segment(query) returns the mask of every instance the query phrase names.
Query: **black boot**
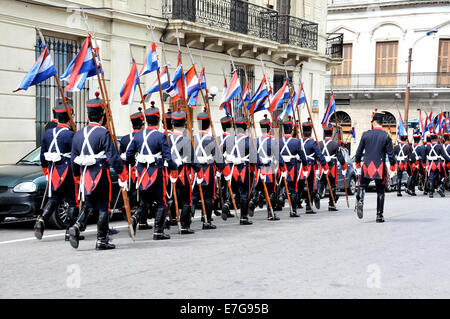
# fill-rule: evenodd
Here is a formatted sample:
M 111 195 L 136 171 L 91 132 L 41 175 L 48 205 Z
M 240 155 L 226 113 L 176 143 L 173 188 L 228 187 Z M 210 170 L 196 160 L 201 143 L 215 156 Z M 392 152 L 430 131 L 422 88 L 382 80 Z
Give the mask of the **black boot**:
M 182 209 L 180 217 L 181 229 L 181 234 L 192 234 L 195 232 L 194 231 L 190 229 L 191 219 L 191 214 L 190 216 L 191 208 L 190 206 L 185 204 Z
M 168 234 L 164 234 L 165 225 L 166 221 L 167 209 L 166 207 L 158 207 L 156 211 L 155 220 L 155 224 L 153 238 L 155 240 L 161 240 L 170 239 L 170 237 Z
M 79 245 L 79 241 L 81 238 L 85 238 L 80 235 L 80 232 L 85 230 L 89 216 L 92 214 L 94 209 L 84 206 L 79 215 L 76 222 L 75 223 L 72 227 L 70 227 L 68 232 L 69 234 L 69 241 L 72 247 L 76 249 Z
M 401 189 L 402 177 L 402 172 L 399 172 L 401 173 L 397 175 L 397 195 L 398 197 L 402 197 Z
M 251 217 L 255 216 L 254 215 L 254 211 L 256 207 L 256 204 L 253 198 L 252 197 L 249 201 L 248 206 L 248 215 Z
M 257 204 L 260 209 L 262 209 L 264 206 L 265 199 L 264 195 L 262 191 L 258 191 L 256 196 L 257 202 L 259 204 Z
M 213 206 L 212 199 L 205 199 L 205 207 L 207 220 L 206 223 L 203 217 L 203 224 L 202 229 L 216 229 L 216 226 L 211 223 L 212 221 L 212 214 Z
M 66 226 L 65 241 L 69 241 L 69 236 L 70 238 L 69 232 L 69 228 L 73 226 L 75 224 L 77 215 L 78 215 L 78 208 L 76 207 L 68 207 L 66 211 L 66 215 L 65 222 Z
M 315 207 L 318 209 L 320 209 L 320 198 L 318 193 L 316 192 L 311 195 L 313 195 L 313 199 Z
M 295 218 L 300 216 L 297 212 L 297 206 L 298 198 L 298 194 L 296 194 L 294 193 L 291 197 L 292 211 L 290 213 L 290 217 Z
M 249 225 L 253 224 L 252 222 L 248 220 L 248 212 L 249 200 L 247 199 L 241 199 L 240 202 L 240 208 L 241 212 L 240 221 L 240 225 Z
M 377 194 L 377 216 L 376 221 L 377 223 L 381 223 L 384 222 L 383 212 L 384 210 L 384 203 L 385 195 L 384 193 L 382 194 Z
M 116 245 L 109 243 L 108 233 L 109 225 L 108 227 L 109 219 L 108 212 L 104 211 L 100 211 L 99 214 L 97 225 L 97 235 L 96 250 L 107 250 L 114 249 Z
M 41 216 L 38 217 L 36 222 L 34 226 L 34 233 L 36 238 L 40 240 L 41 240 L 45 229 L 45 224 L 58 207 L 58 203 L 54 201 L 50 200 L 49 200 L 46 205 L 43 211 Z
M 148 207 L 147 203 L 143 200 L 141 200 L 139 206 L 131 217 L 131 222 L 135 235 L 138 224 L 140 226 L 141 222 L 145 222 L 146 225 L 147 223 L 147 217 Z M 138 228 L 141 229 L 140 227 Z
M 152 226 L 147 223 L 148 217 L 148 210 L 147 205 L 145 205 L 145 209 L 142 209 L 138 215 L 139 217 L 138 222 L 139 220 L 138 228 L 139 230 L 143 230 L 152 229 Z M 138 208 L 139 210 L 139 207 Z
M 222 211 L 221 215 L 222 219 L 226 221 L 228 218 L 228 214 L 230 213 L 229 202 L 227 202 L 229 201 L 225 202 L 222 208 Z
M 269 207 L 267 208 L 268 214 L 267 220 L 272 221 L 277 221 L 281 219 L 275 214 L 277 213 L 273 212 L 273 215 L 271 212 L 269 208 Z
M 357 214 L 358 218 L 362 219 L 363 217 L 364 200 L 365 194 L 365 188 L 364 190 L 361 186 L 360 189 L 359 194 L 356 198 L 357 201 L 355 209 L 356 209 Z

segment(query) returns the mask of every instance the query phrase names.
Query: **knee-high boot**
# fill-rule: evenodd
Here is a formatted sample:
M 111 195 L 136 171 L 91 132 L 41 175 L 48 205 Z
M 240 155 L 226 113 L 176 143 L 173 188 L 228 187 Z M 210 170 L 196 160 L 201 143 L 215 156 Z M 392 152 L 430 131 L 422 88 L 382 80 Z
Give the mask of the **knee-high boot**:
M 50 199 L 47 203 L 43 211 L 41 216 L 38 217 L 34 226 L 34 233 L 36 238 L 40 240 L 41 240 L 45 229 L 45 225 L 48 221 L 51 216 L 56 210 L 58 206 L 57 202 Z
M 100 211 L 97 223 L 97 235 L 96 250 L 105 250 L 114 249 L 116 245 L 109 243 L 108 236 L 107 237 L 108 233 L 109 225 L 108 227 L 109 221 L 109 212 L 105 211 Z
M 153 238 L 155 240 L 159 240 L 170 239 L 170 237 L 168 234 L 164 234 L 165 222 L 166 224 L 167 208 L 165 207 L 158 207 L 156 212 L 155 219 L 155 224 Z
M 383 211 L 384 213 L 384 204 L 385 194 L 383 193 L 379 194 L 377 194 L 377 215 L 376 222 L 379 223 L 384 222 Z

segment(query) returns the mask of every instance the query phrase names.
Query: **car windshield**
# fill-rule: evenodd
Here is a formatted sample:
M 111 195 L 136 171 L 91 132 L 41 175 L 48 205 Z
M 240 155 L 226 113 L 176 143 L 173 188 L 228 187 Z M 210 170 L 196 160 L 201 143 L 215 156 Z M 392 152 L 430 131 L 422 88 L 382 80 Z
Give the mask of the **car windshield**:
M 17 165 L 39 165 L 41 164 L 40 159 L 40 152 L 41 148 L 39 147 L 38 147 L 27 155 L 17 162 Z

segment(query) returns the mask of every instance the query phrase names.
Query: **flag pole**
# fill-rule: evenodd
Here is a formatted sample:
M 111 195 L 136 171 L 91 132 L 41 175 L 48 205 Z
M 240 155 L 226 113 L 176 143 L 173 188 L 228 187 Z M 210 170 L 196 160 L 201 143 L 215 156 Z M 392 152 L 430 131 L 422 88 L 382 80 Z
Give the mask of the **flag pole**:
M 193 130 L 190 115 L 190 111 L 186 100 L 184 95 L 184 91 L 186 90 L 184 81 L 182 81 L 183 92 L 183 96 L 181 97 L 180 97 L 185 107 L 187 116 L 188 128 L 190 135 L 191 139 L 191 143 L 193 151 L 195 152 L 195 146 L 194 141 Z M 201 183 L 198 183 L 200 197 L 201 201 L 203 217 L 204 219 L 204 223 L 206 224 L 208 223 L 207 219 L 205 203 Z M 181 52 L 181 49 L 179 37 L 178 26 L 176 29 L 176 34 L 177 44 L 179 52 Z M 182 65 L 181 68 L 182 78 L 184 77 L 184 73 Z M 170 81 L 169 79 L 169 83 L 170 85 Z
M 275 215 L 273 209 L 268 192 L 268 190 L 264 179 L 261 179 L 267 204 L 269 208 L 272 218 L 275 218 Z M 250 138 L 254 147 L 255 150 L 257 150 L 256 144 L 253 135 L 254 134 L 256 135 L 255 123 L 253 123 L 253 130 L 250 130 Z M 249 120 L 247 109 L 246 105 L 241 92 L 240 96 L 243 106 L 245 116 L 249 124 L 252 124 Z M 230 59 L 232 63 L 233 69 L 234 72 L 236 70 L 233 59 L 231 53 L 230 55 Z
M 190 49 L 188 45 L 187 44 L 187 49 L 188 49 L 192 65 L 193 65 L 195 73 L 197 77 L 199 80 L 199 87 L 201 95 L 207 110 L 209 120 L 211 124 L 211 131 L 220 155 L 222 159 L 223 157 L 222 150 L 218 141 L 217 137 L 212 120 L 208 98 L 208 91 L 206 87 L 205 89 L 206 93 L 206 97 L 201 87 L 201 83 L 199 78 L 198 78 L 198 74 L 195 68 L 195 65 L 191 50 Z M 228 179 L 227 184 L 228 188 L 232 202 L 235 213 L 236 218 L 240 219 L 235 201 L 234 194 L 232 190 L 230 181 Z M 203 76 L 205 76 L 205 72 L 203 72 Z M 222 192 L 221 188 L 220 190 L 219 189 L 220 193 Z M 205 84 L 206 82 L 206 77 L 205 79 Z
M 101 94 L 105 105 L 106 119 L 108 128 L 112 139 L 114 144 L 118 150 L 119 149 L 112 121 L 112 118 L 109 101 L 105 99 L 107 96 L 107 90 L 106 86 L 103 87 L 99 72 L 99 66 L 96 60 L 96 53 L 92 45 L 91 36 L 92 35 L 88 34 L 88 38 L 90 47 L 93 55 L 93 59 L 96 71 L 100 89 Z M 133 241 L 135 240 L 134 236 L 134 232 L 131 221 L 131 214 L 127 191 L 123 188 L 121 188 L 128 224 L 128 230 L 129 234 Z M 102 70 L 101 67 L 100 65 L 100 70 Z
M 309 106 L 306 95 L 305 93 L 305 102 L 308 112 L 311 122 L 312 126 L 316 141 L 317 146 L 320 148 L 319 142 L 317 136 L 314 123 L 312 118 Z M 331 184 L 329 180 L 327 173 L 326 175 L 325 175 L 330 192 L 331 197 L 333 206 L 335 206 L 335 201 L 334 196 L 331 191 Z
M 160 100 L 162 111 L 163 122 L 164 132 L 167 142 L 170 148 L 170 141 L 167 128 L 167 120 L 165 115 L 165 111 L 164 100 L 162 89 L 160 77 L 160 69 L 158 64 L 157 72 L 157 76 L 159 89 Z M 177 180 L 172 185 L 174 200 L 178 230 L 179 234 L 181 234 L 181 225 L 179 211 L 177 192 L 176 186 Z M 153 27 L 150 20 L 150 28 L 152 36 L 152 42 L 155 43 L 155 39 L 153 31 Z M 144 100 L 143 95 L 141 90 L 141 98 L 143 102 Z M 171 214 L 169 209 L 169 218 L 172 219 Z M 158 54 L 157 59 L 159 60 Z
M 67 103 L 59 78 L 57 72 L 54 76 L 56 82 L 58 87 L 59 92 L 63 101 L 65 108 L 66 111 L 69 117 L 69 121 L 72 128 L 73 132 L 76 132 L 76 126 L 73 120 L 73 118 Z M 39 27 L 35 27 L 36 30 L 38 31 L 41 42 L 46 46 L 47 46 L 45 39 L 42 34 Z

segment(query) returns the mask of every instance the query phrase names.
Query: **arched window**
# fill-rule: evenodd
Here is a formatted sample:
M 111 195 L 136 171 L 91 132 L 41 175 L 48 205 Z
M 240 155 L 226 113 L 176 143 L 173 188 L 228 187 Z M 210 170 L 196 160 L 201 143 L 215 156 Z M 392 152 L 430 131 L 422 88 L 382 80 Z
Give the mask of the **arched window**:
M 333 113 L 330 118 L 330 123 L 335 124 L 336 122 L 335 115 L 337 118 L 337 122 L 340 127 L 341 127 L 342 131 L 341 142 L 343 142 L 345 147 L 350 151 L 352 134 L 351 136 L 352 121 L 350 115 L 347 113 L 342 111 L 338 111 L 334 113 Z
M 389 132 L 393 135 L 395 135 L 397 132 L 397 121 L 395 117 L 392 113 L 385 111 L 384 110 L 385 115 L 383 121 L 383 125 L 384 130 Z

